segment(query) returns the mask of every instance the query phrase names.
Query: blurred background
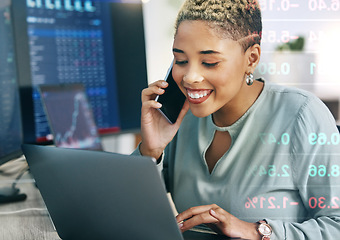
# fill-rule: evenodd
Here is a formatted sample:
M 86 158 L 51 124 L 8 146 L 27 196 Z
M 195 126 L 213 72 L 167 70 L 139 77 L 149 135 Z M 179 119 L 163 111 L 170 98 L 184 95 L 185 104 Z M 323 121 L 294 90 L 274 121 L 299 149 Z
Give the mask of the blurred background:
M 338 73 L 340 50 L 338 44 L 340 37 L 340 0 L 307 0 L 303 1 L 293 0 L 260 0 L 263 22 L 262 45 L 262 52 L 261 61 L 255 73 L 256 77 L 262 77 L 266 80 L 294 86 L 308 90 L 312 92 L 333 106 L 333 102 L 338 103 L 340 96 L 340 77 Z M 146 0 L 144 6 L 144 12 L 149 80 L 162 79 L 172 57 L 171 49 L 173 38 L 176 14 L 183 1 L 179 0 Z M 335 115 L 339 118 L 339 107 L 334 107 Z

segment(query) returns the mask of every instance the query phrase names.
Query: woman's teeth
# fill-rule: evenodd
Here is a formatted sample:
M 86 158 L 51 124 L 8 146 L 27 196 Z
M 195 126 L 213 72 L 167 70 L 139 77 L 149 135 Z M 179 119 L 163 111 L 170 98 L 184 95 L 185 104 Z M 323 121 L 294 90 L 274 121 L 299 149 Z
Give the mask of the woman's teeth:
M 196 93 L 188 92 L 188 95 L 190 98 L 197 99 L 207 96 L 209 93 L 210 92 Z
M 188 93 L 189 97 L 196 99 L 204 97 L 208 95 L 208 93 L 204 92 L 206 93 L 199 93 L 201 94 L 197 93 Z

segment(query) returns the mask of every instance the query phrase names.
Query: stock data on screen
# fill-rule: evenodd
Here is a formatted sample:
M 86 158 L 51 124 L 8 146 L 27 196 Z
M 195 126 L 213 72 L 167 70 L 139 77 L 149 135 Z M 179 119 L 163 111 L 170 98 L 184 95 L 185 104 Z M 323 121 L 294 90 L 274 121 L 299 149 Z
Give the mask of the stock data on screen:
M 36 86 L 43 84 L 70 83 L 81 83 L 85 85 L 87 94 L 94 112 L 95 119 L 99 129 L 103 131 L 116 131 L 119 127 L 119 118 L 116 88 L 114 51 L 112 45 L 113 38 L 111 28 L 110 14 L 107 5 L 107 1 L 76 0 L 72 1 L 50 0 L 27 0 L 27 28 L 29 41 L 34 107 L 35 111 L 36 135 L 38 140 L 45 141 L 50 132 L 39 96 Z

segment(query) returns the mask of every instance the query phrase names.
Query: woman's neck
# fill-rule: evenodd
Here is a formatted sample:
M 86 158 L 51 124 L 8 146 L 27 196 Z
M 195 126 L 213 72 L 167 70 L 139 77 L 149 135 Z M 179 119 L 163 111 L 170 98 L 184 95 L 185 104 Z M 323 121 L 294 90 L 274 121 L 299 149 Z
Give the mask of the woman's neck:
M 251 86 L 244 85 L 242 90 L 233 100 L 213 114 L 213 120 L 215 124 L 220 127 L 225 127 L 230 126 L 236 122 L 240 117 L 244 115 L 247 111 L 255 102 L 260 95 L 264 87 L 264 83 L 260 81 L 254 81 L 253 85 Z

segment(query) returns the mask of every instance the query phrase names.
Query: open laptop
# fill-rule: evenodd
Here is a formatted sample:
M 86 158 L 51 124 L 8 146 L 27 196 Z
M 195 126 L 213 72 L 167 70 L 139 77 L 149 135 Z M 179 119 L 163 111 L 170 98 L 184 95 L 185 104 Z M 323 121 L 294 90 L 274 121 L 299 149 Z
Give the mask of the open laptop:
M 114 153 L 31 145 L 24 144 L 22 148 L 30 168 L 58 233 L 62 239 L 85 239 L 150 240 L 189 240 L 193 239 L 202 240 L 230 239 L 219 235 L 192 231 L 186 231 L 182 236 L 167 197 L 165 188 L 160 175 L 152 159 L 147 157 L 122 155 Z
M 55 85 L 40 85 L 38 88 L 53 137 L 54 144 L 59 147 L 98 150 L 102 150 L 101 142 L 90 105 L 87 98 L 84 86 L 81 84 L 57 84 Z

